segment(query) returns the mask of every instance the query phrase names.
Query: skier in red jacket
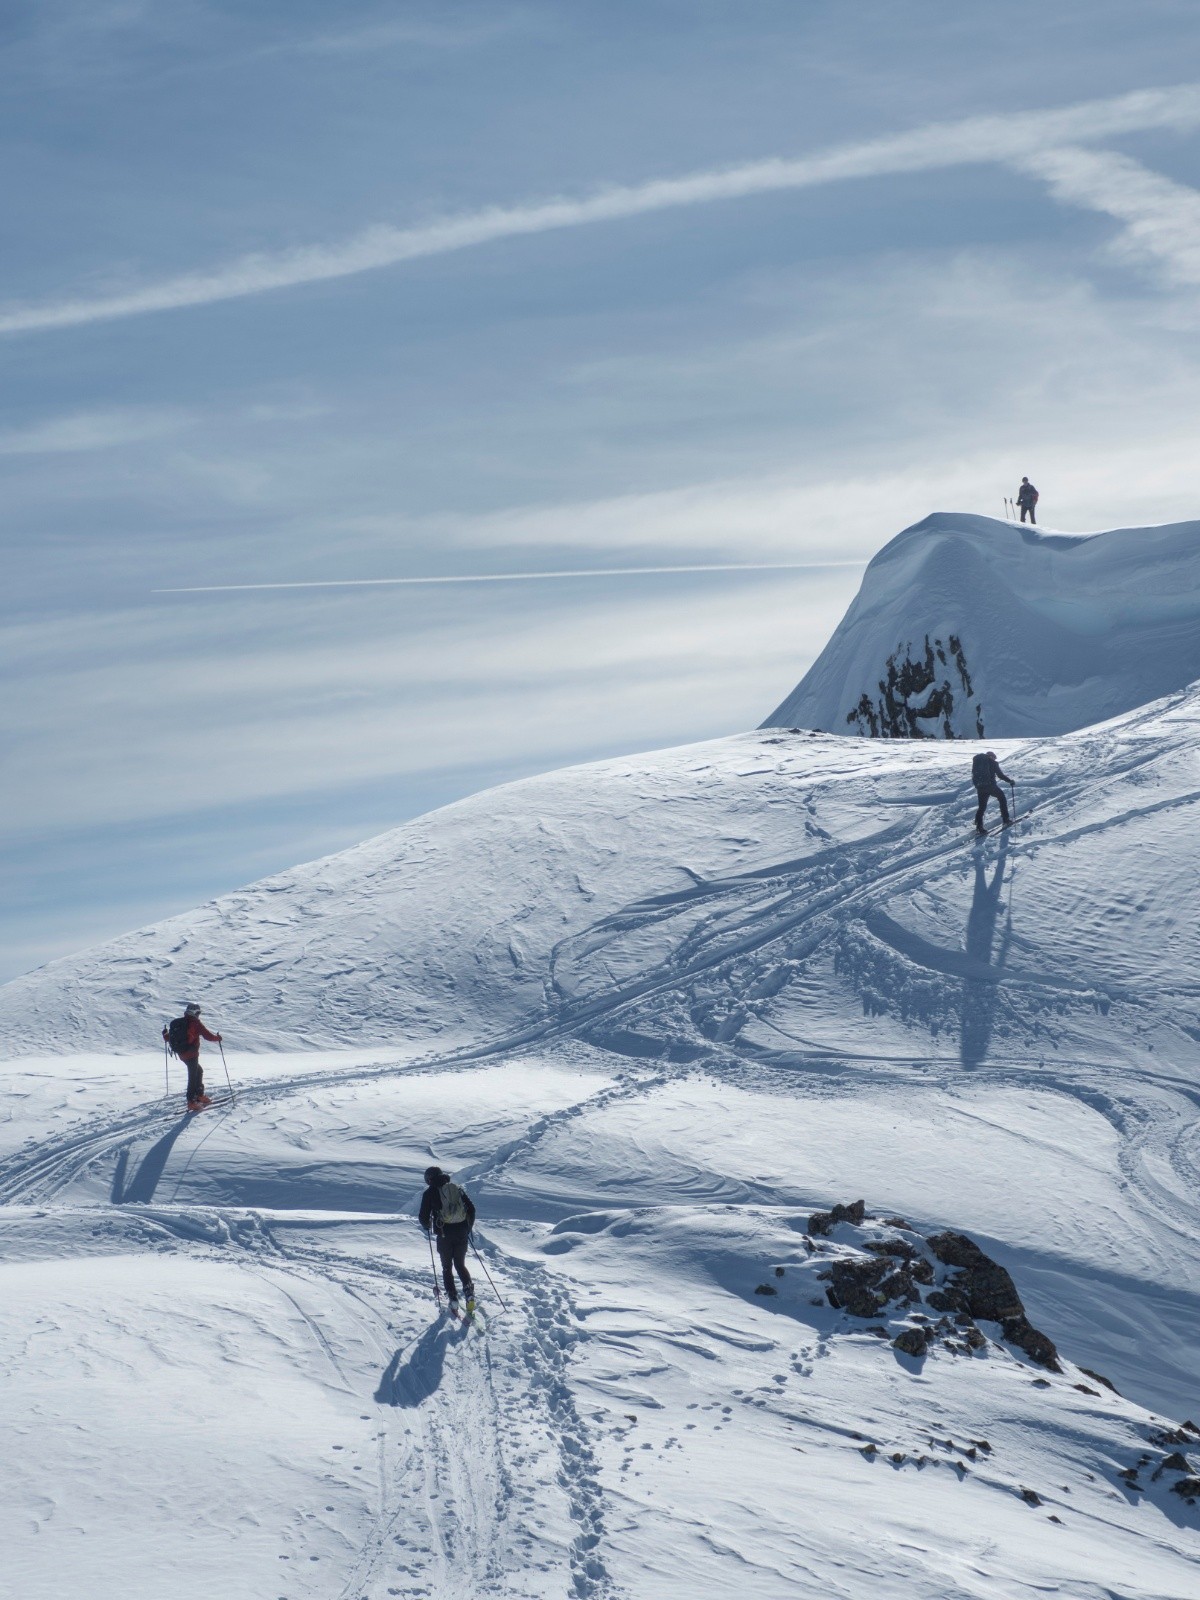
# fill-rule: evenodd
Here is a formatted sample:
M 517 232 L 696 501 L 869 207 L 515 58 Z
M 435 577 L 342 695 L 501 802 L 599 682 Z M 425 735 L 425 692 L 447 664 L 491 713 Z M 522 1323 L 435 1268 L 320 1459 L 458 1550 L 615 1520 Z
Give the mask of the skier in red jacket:
M 220 1043 L 223 1035 L 210 1031 L 200 1019 L 200 1006 L 193 1002 L 186 1005 L 183 1019 L 163 1029 L 163 1038 L 186 1065 L 188 1070 L 187 1095 L 187 1108 L 190 1113 L 201 1110 L 213 1103 L 204 1090 L 202 1069 L 199 1061 L 201 1039 Z M 170 1038 L 171 1028 L 178 1028 L 180 1021 L 184 1022 L 183 1039 L 177 1041 Z

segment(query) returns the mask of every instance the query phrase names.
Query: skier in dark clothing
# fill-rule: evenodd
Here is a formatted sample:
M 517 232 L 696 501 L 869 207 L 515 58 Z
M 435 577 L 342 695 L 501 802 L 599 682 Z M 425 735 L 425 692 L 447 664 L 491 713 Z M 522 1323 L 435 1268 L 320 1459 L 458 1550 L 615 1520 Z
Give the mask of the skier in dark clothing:
M 466 1265 L 466 1253 L 476 1214 L 475 1206 L 468 1195 L 440 1167 L 430 1166 L 424 1175 L 427 1186 L 420 1205 L 419 1223 L 427 1235 L 436 1234 L 438 1252 L 442 1263 L 443 1280 L 451 1310 L 457 1308 L 458 1297 L 453 1275 L 456 1270 L 464 1292 L 468 1313 L 474 1310 L 473 1282 Z
M 187 1095 L 187 1111 L 192 1112 L 200 1111 L 213 1103 L 204 1090 L 202 1069 L 199 1061 L 201 1039 L 221 1043 L 222 1034 L 211 1032 L 200 1020 L 200 1006 L 193 1002 L 186 1006 L 184 1016 L 163 1029 L 163 1039 L 188 1068 Z M 171 1038 L 172 1029 L 179 1030 L 181 1037 Z
M 981 836 L 985 834 L 984 815 L 990 799 L 995 798 L 999 803 L 1003 827 L 1007 827 L 1010 822 L 1007 800 L 997 780 L 1011 784 L 1012 780 L 1001 770 L 995 752 L 988 752 L 975 755 L 972 765 L 972 781 L 975 787 L 979 802 L 975 818 L 976 833 Z
M 1027 477 L 1023 477 L 1017 497 L 1017 504 L 1020 509 L 1020 522 L 1025 523 L 1027 512 L 1030 523 L 1036 525 L 1035 507 L 1039 497 L 1038 491 L 1031 483 Z

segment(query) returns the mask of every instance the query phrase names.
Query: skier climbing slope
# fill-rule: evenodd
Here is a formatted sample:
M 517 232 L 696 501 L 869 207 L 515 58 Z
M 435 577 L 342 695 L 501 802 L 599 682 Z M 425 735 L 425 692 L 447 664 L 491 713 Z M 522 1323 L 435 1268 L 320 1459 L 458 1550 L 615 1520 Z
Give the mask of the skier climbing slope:
M 200 1061 L 200 1042 L 202 1038 L 211 1042 L 222 1043 L 222 1035 L 209 1030 L 201 1020 L 201 1008 L 196 1002 L 189 1002 L 183 1015 L 162 1028 L 162 1036 L 165 1044 L 187 1067 L 186 1107 L 189 1112 L 198 1112 L 213 1103 L 204 1090 L 203 1073 Z

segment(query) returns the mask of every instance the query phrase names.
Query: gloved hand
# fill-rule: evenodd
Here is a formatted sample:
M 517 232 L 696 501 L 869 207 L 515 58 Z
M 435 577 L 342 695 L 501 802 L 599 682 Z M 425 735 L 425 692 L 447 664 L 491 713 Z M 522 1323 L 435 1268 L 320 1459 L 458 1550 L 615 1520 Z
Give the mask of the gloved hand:
M 216 1035 L 216 1042 L 221 1043 L 222 1041 L 222 1035 L 218 1032 Z

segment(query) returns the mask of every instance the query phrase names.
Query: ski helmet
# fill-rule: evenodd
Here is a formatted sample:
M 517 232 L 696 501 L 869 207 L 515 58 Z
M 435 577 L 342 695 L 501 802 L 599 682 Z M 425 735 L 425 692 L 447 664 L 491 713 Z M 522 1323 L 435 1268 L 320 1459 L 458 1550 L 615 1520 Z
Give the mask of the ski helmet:
M 191 1002 L 185 1006 L 185 1016 L 193 1017 L 191 1016 L 199 1017 L 201 1013 L 199 1003 Z

